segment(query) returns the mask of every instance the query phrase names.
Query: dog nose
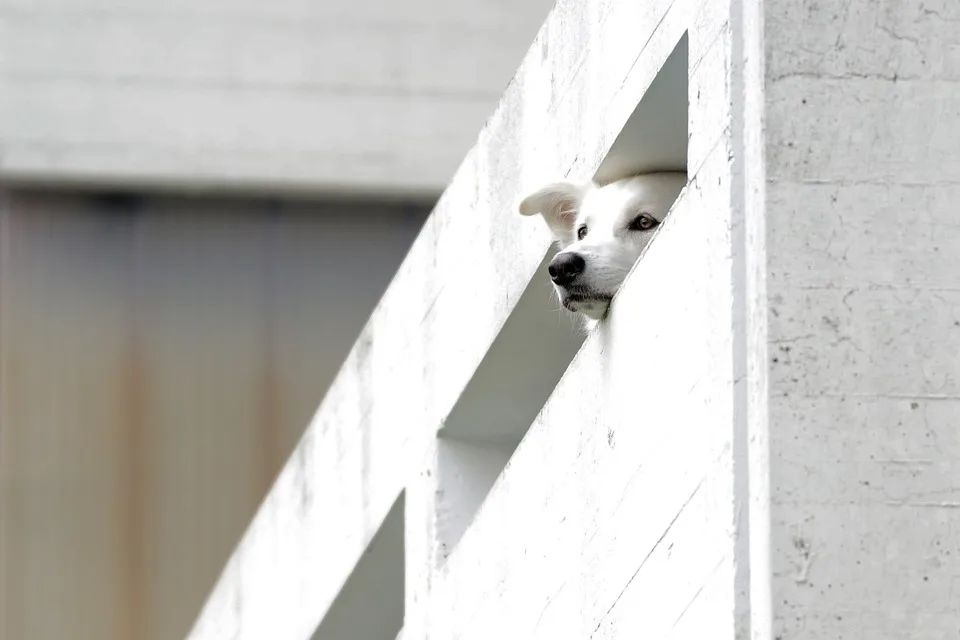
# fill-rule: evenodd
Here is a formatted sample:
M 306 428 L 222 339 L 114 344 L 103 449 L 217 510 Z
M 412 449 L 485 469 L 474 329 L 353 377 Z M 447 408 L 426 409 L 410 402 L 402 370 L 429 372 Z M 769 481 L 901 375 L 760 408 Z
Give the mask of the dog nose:
M 574 282 L 577 278 L 585 269 L 585 262 L 582 256 L 576 253 L 560 253 L 555 256 L 548 266 L 548 272 L 553 282 L 560 286 L 567 286 Z

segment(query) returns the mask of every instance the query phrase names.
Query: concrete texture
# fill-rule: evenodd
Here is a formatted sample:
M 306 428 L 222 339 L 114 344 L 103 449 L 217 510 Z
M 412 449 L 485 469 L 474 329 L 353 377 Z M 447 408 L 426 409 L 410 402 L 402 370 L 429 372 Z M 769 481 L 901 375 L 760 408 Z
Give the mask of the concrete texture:
M 957 417 L 960 413 L 960 228 L 957 223 L 960 188 L 960 48 L 956 44 L 960 6 L 952 2 L 792 2 L 769 0 L 764 5 L 767 187 L 766 209 L 771 497 L 773 634 L 786 638 L 948 638 L 960 625 L 956 533 L 960 527 Z
M 960 17 L 953 4 L 662 0 L 570 2 L 555 6 L 485 130 L 445 193 L 353 350 L 291 460 L 227 566 L 194 629 L 191 638 L 304 638 L 321 622 L 400 493 L 405 499 L 404 638 L 726 638 L 733 639 L 948 638 L 956 633 L 957 431 L 960 317 L 955 210 L 960 141 L 957 48 L 948 44 Z M 637 104 L 685 33 L 687 42 L 689 185 L 613 304 L 609 318 L 588 336 L 571 363 L 528 369 L 542 381 L 561 374 L 528 430 L 529 406 L 505 402 L 488 369 L 518 367 L 496 345 L 522 343 L 510 331 L 553 303 L 525 306 L 525 295 L 540 286 L 548 236 L 541 222 L 517 217 L 512 206 L 533 187 L 563 175 L 579 180 L 595 174 L 633 113 L 646 118 Z M 570 328 L 557 321 L 536 328 L 542 351 L 571 344 Z M 448 425 L 462 405 L 497 407 Z
M 619 593 L 663 574 L 659 568 L 638 582 L 630 577 L 641 565 L 616 550 L 641 555 L 669 549 L 657 543 L 678 514 L 685 514 L 678 532 L 697 532 L 696 543 L 670 551 L 685 571 L 672 586 L 674 617 L 690 603 L 698 626 L 732 637 L 734 506 L 732 481 L 722 470 L 732 468 L 732 384 L 730 308 L 732 299 L 728 119 L 715 111 L 727 109 L 729 28 L 725 6 L 714 3 L 563 3 L 554 9 L 493 116 L 437 206 L 353 350 L 299 446 L 230 560 L 191 637 L 303 638 L 319 624 L 401 490 L 405 494 L 406 604 L 404 638 L 482 636 L 485 624 L 508 625 L 512 619 L 531 633 L 540 613 L 583 565 L 602 560 L 589 584 L 604 584 L 583 624 L 606 634 L 638 628 L 644 611 L 630 606 L 613 607 Z M 526 288 L 543 286 L 541 267 L 550 239 L 541 222 L 518 217 L 513 206 L 527 191 L 556 176 L 588 177 L 597 170 L 660 69 L 686 33 L 690 82 L 704 89 L 689 106 L 693 184 L 674 226 L 665 227 L 658 246 L 689 245 L 681 254 L 661 248 L 655 253 L 678 273 L 681 263 L 692 287 L 681 296 L 667 284 L 653 297 L 635 278 L 634 293 L 622 303 L 627 323 L 651 313 L 649 333 L 632 331 L 615 322 L 592 335 L 577 360 L 518 449 L 448 558 L 439 543 L 441 482 L 489 481 L 489 465 L 472 458 L 460 474 L 441 472 L 438 435 Z M 684 480 L 670 486 L 648 519 L 643 516 L 647 460 L 671 467 L 674 449 L 698 434 L 709 435 L 681 466 Z M 587 399 L 615 398 L 631 387 L 638 361 L 658 380 L 643 396 L 651 407 L 645 419 L 622 403 L 590 418 L 588 414 L 609 403 Z M 573 329 L 558 316 L 554 301 L 541 288 L 540 307 L 556 315 L 532 330 L 569 341 Z M 578 609 L 561 599 L 537 637 L 548 637 Z M 692 430 L 670 435 L 678 423 L 663 412 L 679 403 L 687 408 L 678 424 Z M 694 366 L 677 370 L 678 355 L 668 346 L 682 343 Z M 532 444 L 534 437 L 558 437 L 557 450 Z M 614 365 L 597 369 L 601 354 L 621 354 Z M 589 470 L 607 466 L 606 483 Z M 616 454 L 610 461 L 597 456 L 605 450 Z M 661 450 L 644 448 L 667 439 Z M 521 532 L 509 536 L 508 521 Z M 563 598 L 585 593 L 579 586 Z M 536 557 L 523 552 L 538 544 Z
M 552 3 L 548 0 L 458 0 L 320 2 L 225 0 L 190 1 L 88 0 L 1 0 L 0 5 L 0 178 L 7 182 L 130 184 L 150 187 L 323 192 L 439 193 L 470 146 Z

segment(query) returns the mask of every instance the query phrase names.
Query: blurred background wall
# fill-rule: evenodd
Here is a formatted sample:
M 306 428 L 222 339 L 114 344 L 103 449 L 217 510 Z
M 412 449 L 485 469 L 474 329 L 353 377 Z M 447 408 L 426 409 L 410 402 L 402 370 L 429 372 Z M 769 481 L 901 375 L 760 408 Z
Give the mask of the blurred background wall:
M 183 638 L 236 542 L 320 401 L 330 381 L 443 187 L 465 154 L 551 6 L 545 0 L 0 0 L 0 640 Z

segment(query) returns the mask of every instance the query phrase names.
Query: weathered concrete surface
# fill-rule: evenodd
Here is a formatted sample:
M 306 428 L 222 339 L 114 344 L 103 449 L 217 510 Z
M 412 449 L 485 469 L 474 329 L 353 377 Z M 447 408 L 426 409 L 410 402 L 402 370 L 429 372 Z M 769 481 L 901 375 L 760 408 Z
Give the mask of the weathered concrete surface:
M 956 212 L 960 95 L 956 90 L 957 48 L 947 44 L 959 10 L 948 4 L 746 2 L 571 2 L 557 6 L 351 355 L 295 456 L 233 558 L 194 631 L 194 637 L 304 637 L 323 614 L 395 498 L 405 491 L 405 638 L 649 637 L 754 639 L 947 638 L 956 633 L 956 474 L 960 306 Z M 609 319 L 591 334 L 483 501 L 451 549 L 442 540 L 449 476 L 474 499 L 469 476 L 488 484 L 494 454 L 441 474 L 444 453 L 435 436 L 545 255 L 546 230 L 515 217 L 511 206 L 529 187 L 564 173 L 580 179 L 593 174 L 658 69 L 686 30 L 689 38 L 689 187 L 613 305 Z
M 517 216 L 513 205 L 527 190 L 559 175 L 586 177 L 594 172 L 659 69 L 682 36 L 689 29 L 689 72 L 697 93 L 691 92 L 691 167 L 695 174 L 709 164 L 710 223 L 700 233 L 716 233 L 713 256 L 729 256 L 730 197 L 727 160 L 729 35 L 724 4 L 663 1 L 643 4 L 562 2 L 553 10 L 475 147 L 448 188 L 363 333 L 299 447 L 233 556 L 195 627 L 193 637 L 301 638 L 315 628 L 399 492 L 406 488 L 407 606 L 405 638 L 425 637 L 433 624 L 460 625 L 469 619 L 431 620 L 433 585 L 438 580 L 435 543 L 436 434 L 545 254 L 550 238 L 540 223 Z M 732 601 L 733 487 L 717 470 L 731 466 L 731 417 L 730 318 L 721 311 L 700 328 L 716 339 L 707 355 L 726 351 L 726 364 L 695 398 L 718 403 L 708 414 L 719 422 L 717 439 L 690 463 L 692 475 L 717 479 L 703 495 L 719 492 L 703 509 L 727 510 L 708 535 L 711 553 L 680 553 L 698 585 L 710 584 L 709 592 Z M 621 483 L 636 471 L 644 434 L 627 428 L 632 409 L 624 407 Z M 733 292 L 730 268 L 721 266 L 705 285 L 708 303 L 730 309 Z M 663 499 L 664 521 L 651 522 L 644 531 L 656 541 L 689 496 L 677 493 Z M 611 375 L 624 390 L 632 358 L 624 358 Z M 703 199 L 698 197 L 684 224 L 703 219 Z M 596 359 L 586 358 L 582 374 L 594 380 Z M 727 610 L 720 625 L 733 638 L 732 612 Z M 621 349 L 626 356 L 641 348 L 634 335 Z M 721 560 L 729 580 L 709 578 Z M 474 589 L 495 588 L 479 575 Z M 634 622 L 626 621 L 604 627 L 629 629 Z M 691 241 L 688 250 L 697 253 L 704 245 Z M 702 322 L 707 316 L 698 310 L 690 317 Z M 601 347 L 605 353 L 617 350 L 612 343 Z M 678 598 L 694 595 L 678 587 Z M 671 339 L 681 338 L 679 323 Z M 706 511 L 690 510 L 700 520 Z M 606 429 L 597 432 L 606 443 Z
M 209 187 L 241 189 L 408 192 L 434 195 L 442 190 L 493 107 L 551 4 L 549 0 L 475 0 L 343 1 L 151 0 L 0 0 L 0 176 L 4 181 L 126 183 L 176 188 Z
M 958 628 L 957 532 L 960 527 L 957 417 L 960 413 L 960 229 L 957 216 L 960 193 L 960 48 L 955 37 L 960 26 L 960 3 L 941 0 L 898 2 L 798 2 L 771 0 L 763 4 L 766 36 L 767 284 L 769 299 L 769 396 L 774 633 L 781 638 L 953 638 Z
M 708 158 L 616 301 L 610 319 L 591 335 L 524 439 L 464 538 L 434 579 L 429 632 L 418 638 L 504 638 L 734 637 L 734 461 L 730 230 L 727 150 L 719 148 Z M 684 287 L 657 274 L 682 271 Z

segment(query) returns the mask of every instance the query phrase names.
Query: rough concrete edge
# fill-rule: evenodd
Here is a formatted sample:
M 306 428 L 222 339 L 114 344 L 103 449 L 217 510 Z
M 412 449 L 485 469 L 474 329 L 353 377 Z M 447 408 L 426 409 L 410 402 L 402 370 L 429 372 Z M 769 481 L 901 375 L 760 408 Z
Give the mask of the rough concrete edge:
M 770 476 L 768 399 L 765 199 L 764 114 L 764 83 L 763 6 L 748 0 L 731 0 L 732 52 L 731 72 L 733 176 L 731 210 L 733 215 L 734 287 L 734 472 L 736 511 L 736 565 L 734 598 L 736 637 L 773 640 L 770 528 Z

